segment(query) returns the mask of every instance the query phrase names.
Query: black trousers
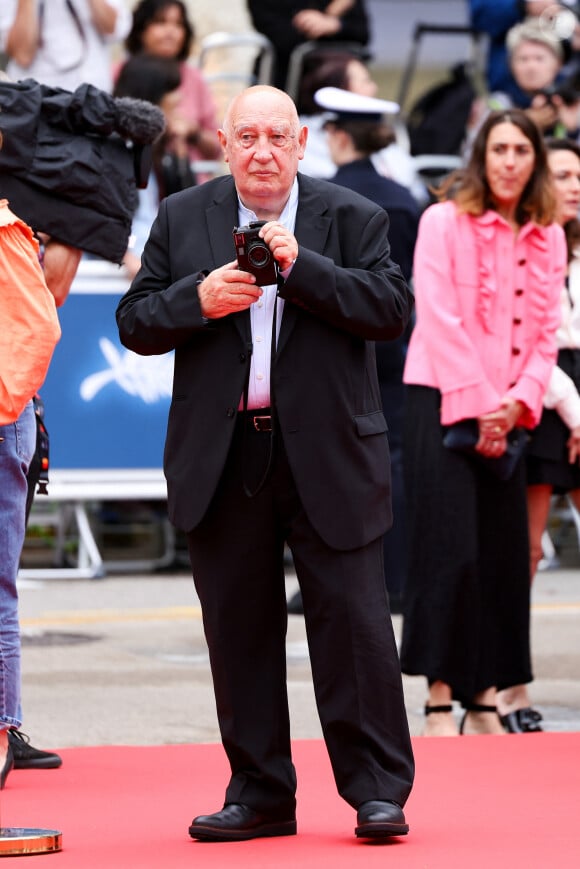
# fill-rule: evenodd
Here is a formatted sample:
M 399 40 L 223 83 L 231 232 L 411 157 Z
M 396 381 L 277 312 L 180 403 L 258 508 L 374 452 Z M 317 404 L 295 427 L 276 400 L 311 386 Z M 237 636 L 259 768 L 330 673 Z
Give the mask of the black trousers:
M 226 791 L 226 802 L 241 802 L 273 816 L 288 817 L 295 809 L 296 777 L 291 755 L 285 648 L 287 618 L 283 555 L 285 540 L 291 549 L 302 595 L 316 700 L 324 736 L 339 793 L 352 807 L 371 799 L 394 800 L 403 806 L 412 786 L 414 767 L 398 659 L 384 582 L 381 538 L 360 549 L 344 552 L 330 549 L 313 529 L 303 509 L 280 437 L 275 443 L 274 458 L 266 484 L 254 498 L 245 495 L 243 481 L 255 484 L 266 466 L 270 435 L 248 427 L 245 441 L 242 421 L 238 421 L 236 434 L 217 493 L 203 522 L 188 537 L 193 576 L 202 607 L 222 739 L 231 767 L 231 778 Z
M 530 578 L 525 469 L 523 458 L 509 480 L 500 480 L 483 465 L 469 457 L 445 448 L 440 420 L 440 394 L 430 387 L 409 386 L 406 402 L 405 452 L 404 457 L 409 536 L 409 568 L 405 590 L 401 656 L 404 673 L 425 676 L 429 682 L 442 681 L 450 685 L 454 698 L 463 703 L 473 702 L 474 695 L 493 686 L 500 689 L 532 681 L 530 654 Z

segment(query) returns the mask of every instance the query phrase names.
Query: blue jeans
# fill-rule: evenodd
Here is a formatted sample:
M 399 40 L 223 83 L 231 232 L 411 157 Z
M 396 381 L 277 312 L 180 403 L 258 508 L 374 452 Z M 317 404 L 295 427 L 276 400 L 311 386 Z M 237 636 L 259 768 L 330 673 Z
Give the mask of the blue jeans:
M 36 447 L 36 421 L 31 401 L 14 424 L 0 425 L 0 729 L 10 726 L 20 727 L 21 722 L 20 699 L 21 687 L 20 664 L 20 638 L 16 581 L 25 533 L 25 514 L 27 491 L 27 471 Z

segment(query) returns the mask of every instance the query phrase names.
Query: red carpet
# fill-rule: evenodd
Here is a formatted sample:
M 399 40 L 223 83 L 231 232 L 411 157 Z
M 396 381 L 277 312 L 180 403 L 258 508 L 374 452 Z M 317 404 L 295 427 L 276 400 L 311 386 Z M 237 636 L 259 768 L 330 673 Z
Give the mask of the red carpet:
M 417 768 L 416 785 L 406 808 L 411 834 L 386 845 L 369 845 L 354 839 L 355 812 L 337 796 L 323 744 L 318 741 L 297 741 L 294 748 L 298 779 L 298 836 L 237 843 L 202 843 L 190 841 L 187 830 L 193 816 L 220 808 L 227 768 L 220 745 L 79 748 L 62 750 L 63 768 L 53 771 L 13 771 L 1 796 L 1 825 L 62 830 L 63 851 L 54 854 L 3 858 L 1 865 L 41 863 L 59 869 L 227 869 L 322 869 L 370 869 L 374 866 L 421 869 L 577 869 L 580 865 L 580 733 L 549 733 L 533 735 L 414 740 Z

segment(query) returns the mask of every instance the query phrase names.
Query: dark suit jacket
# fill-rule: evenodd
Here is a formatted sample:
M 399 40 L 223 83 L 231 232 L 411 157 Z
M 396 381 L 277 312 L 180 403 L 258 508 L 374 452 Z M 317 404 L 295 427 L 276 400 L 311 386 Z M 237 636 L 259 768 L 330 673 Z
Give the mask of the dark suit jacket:
M 298 258 L 280 293 L 285 303 L 272 381 L 280 427 L 296 484 L 311 523 L 329 546 L 345 550 L 360 547 L 384 533 L 391 523 L 389 453 L 376 372 L 374 341 L 395 338 L 403 332 L 412 311 L 412 296 L 397 266 L 389 259 L 388 220 L 384 210 L 354 193 L 331 183 L 299 175 L 299 202 L 295 231 L 300 246 Z M 210 271 L 236 258 L 231 234 L 238 217 L 237 197 L 232 176 L 225 176 L 164 199 L 144 251 L 141 270 L 116 310 L 122 344 L 140 354 L 159 354 L 175 349 L 175 373 L 164 458 L 170 519 L 186 532 L 200 523 L 215 492 L 230 447 L 249 357 L 250 321 L 248 310 L 205 323 L 195 286 L 201 270 Z
M 380 175 L 369 158 L 361 158 L 340 166 L 335 175 L 330 180 L 359 193 L 384 208 L 389 216 L 389 238 L 392 259 L 399 265 L 406 280 L 411 281 L 414 252 L 421 209 L 408 189 L 390 178 Z M 406 334 L 396 341 L 378 342 L 376 349 L 379 382 L 389 388 L 395 384 L 402 386 L 402 382 L 406 350 L 410 333 L 411 323 Z M 393 407 L 391 401 L 391 406 L 385 408 L 389 425 L 393 432 L 395 415 L 402 413 L 402 401 L 398 407 Z M 385 400 L 386 390 L 382 395 Z

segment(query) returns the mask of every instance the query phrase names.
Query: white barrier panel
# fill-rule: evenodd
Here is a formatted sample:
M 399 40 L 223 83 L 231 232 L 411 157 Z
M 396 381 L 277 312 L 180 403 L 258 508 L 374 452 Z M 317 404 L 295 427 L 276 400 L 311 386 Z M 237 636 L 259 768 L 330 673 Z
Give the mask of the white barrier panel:
M 50 466 L 48 496 L 36 495 L 34 509 L 42 511 L 50 503 L 59 502 L 58 521 L 64 521 L 64 514 L 73 511 L 79 534 L 79 567 L 50 570 L 49 575 L 99 576 L 104 572 L 103 563 L 90 528 L 86 507 L 87 502 L 114 500 L 166 500 L 166 490 L 162 467 L 162 456 L 173 377 L 173 354 L 143 357 L 125 349 L 119 341 L 115 317 L 116 304 L 129 285 L 121 268 L 106 261 L 83 258 L 67 301 L 59 310 L 62 332 L 41 395 L 45 405 L 45 420 L 50 440 Z M 35 570 L 20 570 L 20 577 L 37 578 L 47 572 Z

